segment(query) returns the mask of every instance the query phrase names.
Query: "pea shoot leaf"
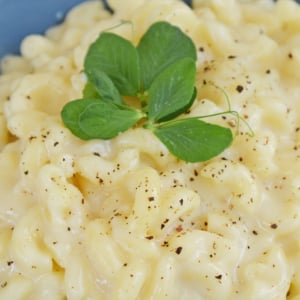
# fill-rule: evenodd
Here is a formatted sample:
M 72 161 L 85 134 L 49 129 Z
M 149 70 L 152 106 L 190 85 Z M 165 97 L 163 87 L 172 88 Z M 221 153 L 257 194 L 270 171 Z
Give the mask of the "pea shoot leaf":
M 99 101 L 100 100 L 92 99 L 87 99 L 83 98 L 85 99 L 78 99 L 67 103 L 63 108 L 61 112 L 61 116 L 64 123 L 74 135 L 84 140 L 88 140 L 92 138 L 89 134 L 82 130 L 79 125 L 79 119 L 80 115 L 84 109 L 95 101 Z
M 153 82 L 149 90 L 148 111 L 150 121 L 158 121 L 171 115 L 185 107 L 190 103 L 194 90 L 196 71 L 195 62 L 189 58 L 183 58 L 170 65 L 170 66 L 160 73 Z
M 127 106 L 120 106 L 110 102 L 96 100 L 88 104 L 84 109 L 79 116 L 78 121 L 78 125 L 83 132 L 87 134 L 90 138 L 97 139 L 110 139 L 127 130 L 136 124 L 143 116 L 140 111 L 134 109 Z
M 65 124 L 71 131 L 75 135 L 85 140 L 100 138 L 98 139 L 109 139 L 128 129 L 137 123 L 137 122 L 142 116 L 141 112 L 129 107 L 117 105 L 111 102 L 107 102 L 100 99 L 79 99 L 67 103 L 64 107 L 61 114 Z
M 156 128 L 152 129 L 155 135 L 164 143 L 171 153 L 182 160 L 189 162 L 199 162 L 208 160 L 219 154 L 231 144 L 233 139 L 231 130 L 217 125 L 211 124 L 195 118 L 190 118 L 186 119 L 182 119 L 174 121 L 170 121 Z
M 181 31 L 178 27 L 174 26 L 167 22 L 162 21 L 154 23 L 143 36 L 137 48 L 139 54 L 142 86 L 143 90 L 148 90 L 155 78 L 166 68 L 178 60 L 188 57 L 195 61 L 197 57 L 195 45 L 191 39 Z
M 115 86 L 111 79 L 102 71 L 98 69 L 87 70 L 87 73 L 90 81 L 90 85 L 93 85 L 97 94 L 105 101 L 114 102 L 112 103 L 120 104 L 124 104 L 124 103 L 117 88 Z
M 92 83 L 88 81 L 85 86 L 83 90 L 83 98 L 87 98 L 92 99 L 100 98 L 100 96 L 97 91 L 93 84 Z
M 121 95 L 136 96 L 140 86 L 140 80 L 139 59 L 137 49 L 127 40 L 115 34 L 103 32 L 95 42 L 90 46 L 85 59 L 84 68 L 89 80 L 93 81 L 93 78 L 90 78 L 91 74 L 94 74 L 95 70 L 99 70 L 105 73 L 112 81 Z
M 160 122 L 165 122 L 175 118 L 176 117 L 183 113 L 187 112 L 191 106 L 192 106 L 195 101 L 197 94 L 197 90 L 195 86 L 193 92 L 191 99 L 190 97 L 190 101 L 184 106 L 178 110 L 170 114 L 166 117 L 160 119 Z

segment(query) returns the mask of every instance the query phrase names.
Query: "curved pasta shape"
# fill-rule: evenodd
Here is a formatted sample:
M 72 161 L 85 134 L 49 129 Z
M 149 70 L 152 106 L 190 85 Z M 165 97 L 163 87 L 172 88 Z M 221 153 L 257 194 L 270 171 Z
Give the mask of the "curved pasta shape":
M 41 215 L 39 207 L 34 207 L 25 214 L 17 224 L 13 232 L 11 242 L 11 249 L 13 257 L 13 261 L 17 264 L 19 270 L 25 274 L 37 274 L 41 275 L 45 272 L 50 272 L 52 269 L 52 258 L 43 241 L 42 235 L 44 229 L 41 225 Z
M 21 55 L 7 57 L 1 61 L 0 96 L 0 299 L 65 299 L 72 300 L 95 299 L 143 299 L 206 300 L 225 299 L 298 299 L 300 294 L 300 174 L 300 106 L 299 102 L 300 28 L 300 6 L 293 1 L 193 0 L 193 9 L 177 0 L 130 1 L 110 0 L 109 4 L 116 12 L 112 15 L 105 11 L 100 1 L 87 1 L 73 8 L 67 15 L 63 23 L 51 28 L 43 35 L 30 35 L 21 44 Z M 145 130 L 142 123 L 110 140 L 79 140 L 62 123 L 60 111 L 67 102 L 80 98 L 88 79 L 84 71 L 84 59 L 90 44 L 104 31 L 115 33 L 137 45 L 145 32 L 155 21 L 167 21 L 178 27 L 192 39 L 197 49 L 197 97 L 191 108 L 180 117 L 198 118 L 230 128 L 235 135 L 232 145 L 218 156 L 206 162 L 187 163 L 175 158 L 150 130 Z M 238 114 L 246 123 L 234 117 Z

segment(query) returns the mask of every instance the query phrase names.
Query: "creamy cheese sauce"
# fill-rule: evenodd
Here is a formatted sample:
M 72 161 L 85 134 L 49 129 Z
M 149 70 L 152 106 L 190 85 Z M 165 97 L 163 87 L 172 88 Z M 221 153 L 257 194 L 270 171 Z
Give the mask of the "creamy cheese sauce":
M 300 299 L 300 75 L 300 6 L 290 0 L 262 1 L 195 1 L 193 10 L 176 0 L 130 1 L 113 0 L 109 2 L 115 10 L 114 16 L 104 10 L 99 1 L 87 2 L 76 7 L 68 14 L 64 23 L 48 30 L 44 36 L 33 35 L 25 38 L 21 46 L 21 55 L 3 58 L 0 83 L 0 299 L 256 299 Z M 65 103 L 80 97 L 86 80 L 82 73 L 84 57 L 89 46 L 103 30 L 109 29 L 136 44 L 150 25 L 159 20 L 165 20 L 179 27 L 192 38 L 198 50 L 197 75 L 197 99 L 190 112 L 190 116 L 205 115 L 227 110 L 227 96 L 231 107 L 245 119 L 251 129 L 243 122 L 238 125 L 232 114 L 215 117 L 208 121 L 231 127 L 235 135 L 233 145 L 217 157 L 204 163 L 186 163 L 174 158 L 151 132 L 140 128 L 132 129 L 109 141 L 95 140 L 87 142 L 76 138 L 62 123 L 60 112 Z M 123 19 L 133 22 L 121 25 Z

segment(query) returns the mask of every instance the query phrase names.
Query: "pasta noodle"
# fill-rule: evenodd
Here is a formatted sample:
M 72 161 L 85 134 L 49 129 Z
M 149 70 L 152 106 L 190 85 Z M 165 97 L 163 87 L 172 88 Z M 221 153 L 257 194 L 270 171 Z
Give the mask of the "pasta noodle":
M 213 299 L 300 299 L 300 86 L 300 6 L 291 0 L 224 1 L 216 0 L 195 0 L 193 10 L 178 0 L 138 0 L 130 1 L 110 0 L 110 4 L 116 13 L 110 15 L 98 1 L 87 1 L 73 8 L 63 23 L 48 30 L 44 35 L 30 35 L 21 44 L 21 56 L 6 56 L 1 63 L 0 92 L 0 299 L 30 300 L 137 299 Z M 179 27 L 193 39 L 198 51 L 196 87 L 198 91 L 197 99 L 189 112 L 190 116 L 216 114 L 228 109 L 228 104 L 246 120 L 255 136 L 249 136 L 249 127 L 244 122 L 237 123 L 233 115 L 228 114 L 212 116 L 210 121 L 230 127 L 236 134 L 233 144 L 220 155 L 204 163 L 187 163 L 176 159 L 150 131 L 139 128 L 131 129 L 110 140 L 83 141 L 74 136 L 63 124 L 60 113 L 66 103 L 80 97 L 86 81 L 82 71 L 85 55 L 90 45 L 103 30 L 109 29 L 136 44 L 149 26 L 159 20 L 165 20 Z

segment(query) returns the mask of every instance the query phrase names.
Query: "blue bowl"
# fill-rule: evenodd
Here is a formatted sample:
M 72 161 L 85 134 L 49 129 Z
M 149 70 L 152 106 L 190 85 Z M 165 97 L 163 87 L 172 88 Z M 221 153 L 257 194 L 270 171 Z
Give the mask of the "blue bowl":
M 67 11 L 77 4 L 84 2 L 86 0 L 0 0 L 0 58 L 7 54 L 15 54 L 19 53 L 20 43 L 24 37 L 30 34 L 42 34 L 50 27 L 58 23 L 62 22 Z M 98 0 L 104 3 L 105 7 L 109 8 L 107 5 L 107 0 Z M 188 4 L 192 3 L 191 0 L 182 0 Z
M 84 1 L 85 0 L 0 0 L 0 57 L 6 54 L 14 54 L 18 53 L 19 47 L 22 40 L 26 35 L 33 34 L 41 34 L 48 28 L 53 25 L 62 21 L 66 12 L 74 6 Z
M 0 58 L 7 54 L 18 54 L 20 43 L 25 36 L 31 34 L 41 34 L 51 26 L 62 21 L 67 11 L 77 4 L 78 4 L 86 0 L 0 0 Z M 192 2 L 191 0 L 182 0 L 188 4 Z M 101 0 L 105 3 L 107 1 Z M 300 3 L 300 0 L 296 1 Z

